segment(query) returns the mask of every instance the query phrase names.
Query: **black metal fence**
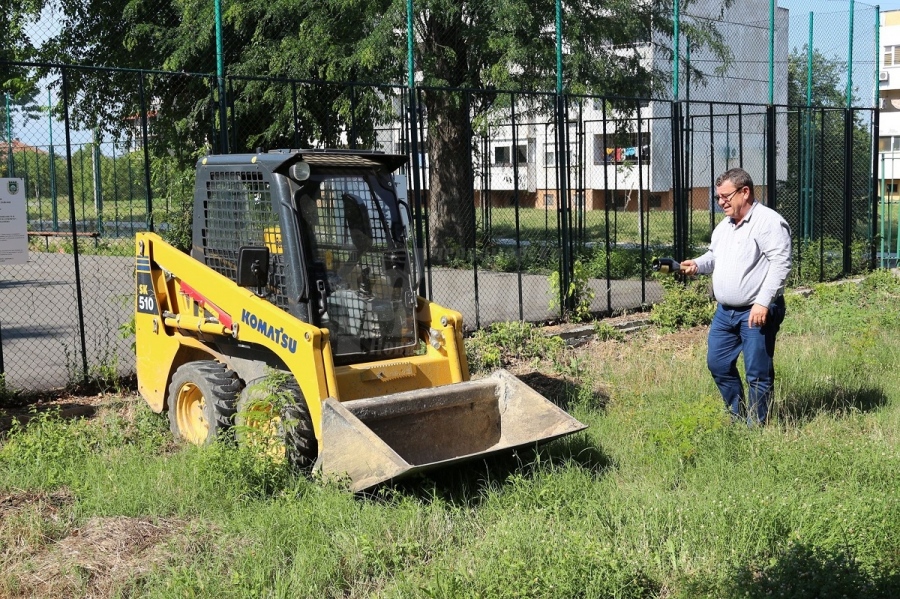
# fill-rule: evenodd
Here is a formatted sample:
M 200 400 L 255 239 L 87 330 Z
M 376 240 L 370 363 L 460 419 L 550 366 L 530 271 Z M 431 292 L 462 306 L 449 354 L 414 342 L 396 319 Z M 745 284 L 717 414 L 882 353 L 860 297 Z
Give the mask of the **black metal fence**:
M 9 388 L 42 389 L 90 380 L 103 383 L 134 371 L 130 325 L 134 299 L 133 238 L 135 230 L 158 230 L 177 244 L 189 239 L 194 164 L 203 154 L 294 147 L 369 148 L 411 156 L 404 173 L 415 210 L 413 224 L 428 267 L 424 295 L 461 311 L 470 329 L 500 320 L 557 321 L 581 308 L 600 316 L 648 306 L 661 298 L 661 288 L 648 271 L 653 257 L 669 255 L 682 259 L 702 252 L 720 215 L 713 197 L 715 176 L 738 165 L 754 176 L 756 197 L 783 213 L 793 228 L 795 263 L 792 283 L 826 280 L 857 272 L 874 265 L 876 208 L 873 180 L 877 111 L 866 108 L 816 108 L 419 87 L 411 93 L 406 87 L 228 76 L 220 99 L 216 78 L 198 74 L 26 64 L 47 71 L 51 114 L 21 122 L 15 137 L 4 142 L 0 176 L 22 178 L 28 195 L 29 263 L 0 266 L 0 369 Z

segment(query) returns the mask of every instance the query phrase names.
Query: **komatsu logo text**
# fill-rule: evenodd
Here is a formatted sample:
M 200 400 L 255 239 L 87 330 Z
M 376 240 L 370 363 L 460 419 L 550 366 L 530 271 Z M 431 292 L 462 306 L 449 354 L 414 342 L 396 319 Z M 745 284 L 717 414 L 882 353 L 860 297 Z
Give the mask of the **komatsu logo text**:
M 253 329 L 272 340 L 277 344 L 280 344 L 282 348 L 288 349 L 292 353 L 296 353 L 298 341 L 285 333 L 283 328 L 275 328 L 275 326 L 269 324 L 264 320 L 244 309 L 242 312 L 241 321 Z

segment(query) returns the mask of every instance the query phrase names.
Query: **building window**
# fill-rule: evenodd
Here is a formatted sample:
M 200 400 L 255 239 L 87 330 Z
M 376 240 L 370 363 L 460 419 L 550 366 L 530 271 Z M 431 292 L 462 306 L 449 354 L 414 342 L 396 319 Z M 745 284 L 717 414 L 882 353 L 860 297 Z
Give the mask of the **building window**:
M 887 67 L 894 66 L 900 66 L 900 45 L 884 46 L 883 62 L 883 66 Z
M 546 167 L 553 167 L 557 166 L 557 153 L 552 150 L 545 152 L 545 163 L 544 163 Z M 567 163 L 570 167 L 572 164 L 572 154 L 571 149 L 567 154 Z
M 900 152 L 900 136 L 884 136 L 879 138 L 879 145 L 878 152 Z
M 650 133 L 641 133 L 639 137 L 637 133 L 632 133 L 624 136 L 606 136 L 606 147 L 604 143 L 604 135 L 595 133 L 593 146 L 594 152 L 594 164 L 635 164 L 639 158 L 642 164 L 650 164 Z
M 527 145 L 517 145 L 517 160 L 520 164 L 528 162 L 528 156 Z
M 512 165 L 512 146 L 495 146 L 494 151 L 494 164 L 497 165 L 508 166 Z M 519 164 L 524 164 L 528 162 L 528 156 L 527 145 L 518 145 L 516 148 L 516 158 Z

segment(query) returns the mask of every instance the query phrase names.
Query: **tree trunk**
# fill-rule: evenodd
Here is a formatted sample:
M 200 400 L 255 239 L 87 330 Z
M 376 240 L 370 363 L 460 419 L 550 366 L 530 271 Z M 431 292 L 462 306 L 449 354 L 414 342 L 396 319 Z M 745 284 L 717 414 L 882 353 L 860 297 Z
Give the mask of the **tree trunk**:
M 425 102 L 429 123 L 428 132 L 429 172 L 428 225 L 430 258 L 433 263 L 446 263 L 454 259 L 468 261 L 475 246 L 474 187 L 474 173 L 470 140 L 471 136 L 468 107 L 463 92 L 440 91 L 428 92 Z

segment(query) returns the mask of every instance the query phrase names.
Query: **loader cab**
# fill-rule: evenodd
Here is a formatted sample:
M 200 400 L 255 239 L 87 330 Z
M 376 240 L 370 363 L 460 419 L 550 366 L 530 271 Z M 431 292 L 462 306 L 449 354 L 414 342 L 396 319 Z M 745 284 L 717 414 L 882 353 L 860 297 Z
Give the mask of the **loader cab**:
M 239 284 L 248 287 L 304 321 L 328 330 L 336 365 L 412 355 L 418 346 L 415 315 L 417 279 L 410 227 L 410 208 L 392 173 L 406 162 L 406 157 L 373 152 L 293 151 L 210 157 L 198 174 L 195 202 L 193 255 Z
M 316 166 L 314 159 L 308 176 L 303 180 L 291 179 L 294 202 L 298 222 L 300 249 L 306 274 L 311 322 L 329 330 L 333 354 L 338 363 L 345 359 L 357 361 L 362 357 L 380 358 L 406 355 L 417 343 L 415 316 L 416 301 L 415 280 L 408 233 L 408 206 L 400 202 L 390 173 L 380 169 L 367 172 L 359 168 L 343 168 L 331 165 Z

